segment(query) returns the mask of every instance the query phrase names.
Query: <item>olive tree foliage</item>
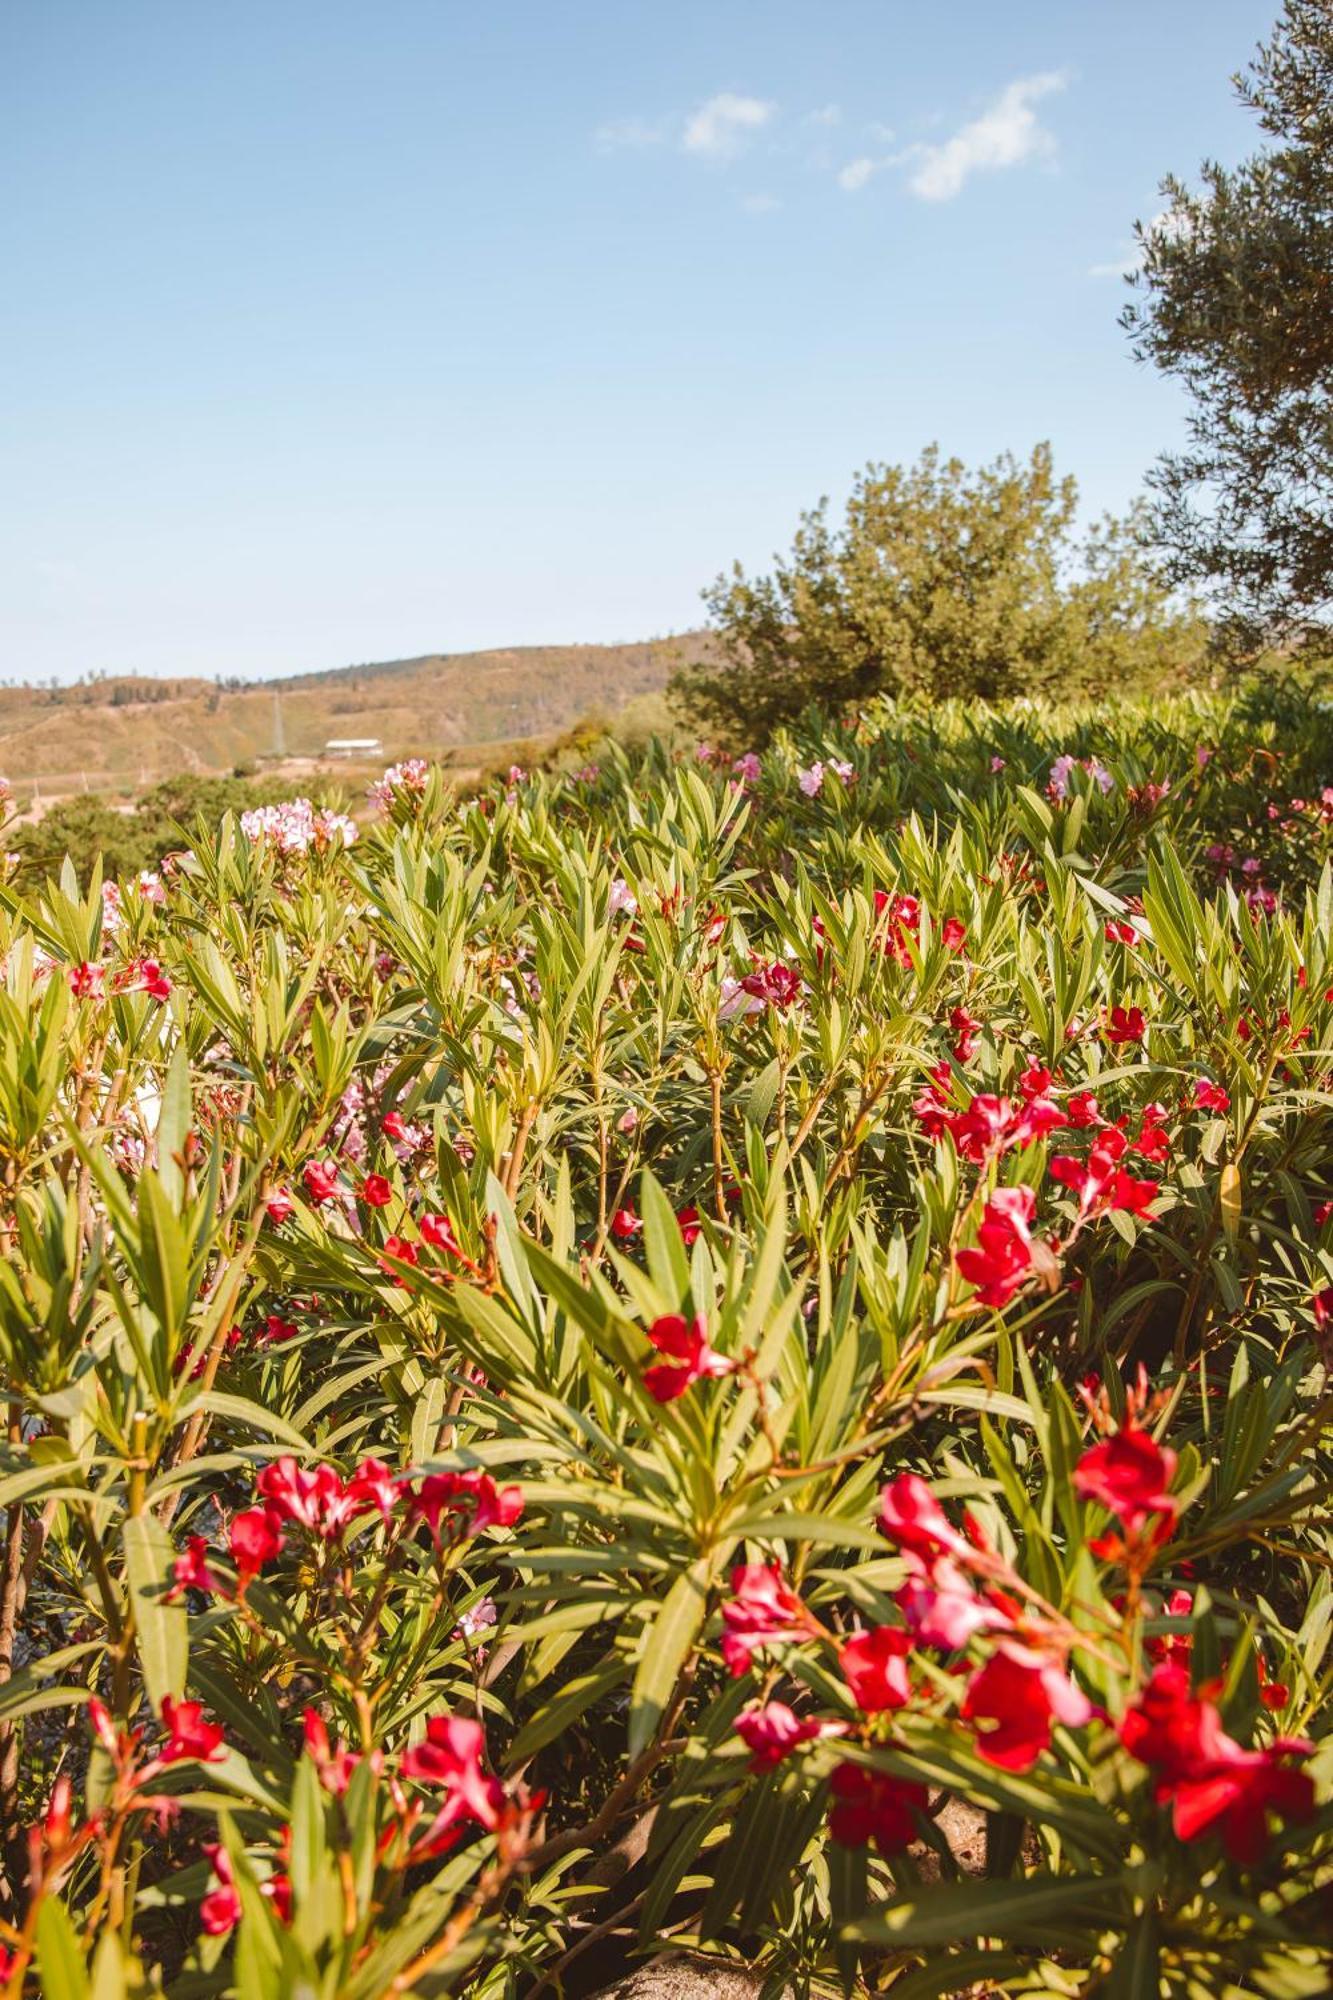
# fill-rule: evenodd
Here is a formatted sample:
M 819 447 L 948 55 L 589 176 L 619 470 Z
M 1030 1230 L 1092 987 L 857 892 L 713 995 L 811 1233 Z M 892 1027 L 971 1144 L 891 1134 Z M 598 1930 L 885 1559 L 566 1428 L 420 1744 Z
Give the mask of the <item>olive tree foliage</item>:
M 882 693 L 935 700 L 963 694 L 995 699 L 1056 689 L 1089 692 L 1175 677 L 1203 656 L 1204 628 L 1172 602 L 1144 547 L 1139 515 L 1102 521 L 1082 543 L 1076 536 L 1078 493 L 1075 479 L 1056 477 L 1049 445 L 1039 444 L 1022 464 L 1007 454 L 975 472 L 930 446 L 913 467 L 870 465 L 856 477 L 841 525 L 831 521 L 827 499 L 803 516 L 789 556 L 776 558 L 772 574 L 752 579 L 738 564 L 703 593 L 715 630 L 715 658 L 686 668 L 672 682 L 672 699 L 689 720 L 726 740 L 763 740 L 811 704 L 855 704 Z
M 1333 11 L 1326 0 L 1287 0 L 1270 40 L 1234 87 L 1273 144 L 1233 170 L 1205 161 L 1196 190 L 1171 177 L 1162 182 L 1163 214 L 1138 228 L 1142 266 L 1131 278 L 1137 294 L 1121 316 L 1137 356 L 1181 382 L 1192 399 L 1186 449 L 1164 456 L 1149 478 L 1155 494 L 1154 527 L 1175 578 L 1208 585 L 1230 630 L 1247 647 L 1298 634 L 1326 621 L 1333 598 L 1333 53 Z

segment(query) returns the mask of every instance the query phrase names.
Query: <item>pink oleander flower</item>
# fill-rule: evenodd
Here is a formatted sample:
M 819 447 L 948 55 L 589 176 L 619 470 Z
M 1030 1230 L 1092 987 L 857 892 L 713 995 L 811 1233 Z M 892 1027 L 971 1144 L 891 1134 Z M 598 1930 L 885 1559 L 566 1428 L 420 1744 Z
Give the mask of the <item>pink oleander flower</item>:
M 1230 1108 L 1230 1099 L 1228 1093 L 1220 1086 L 1206 1076 L 1200 1076 L 1194 1083 L 1193 1100 L 1194 1108 L 1224 1113 Z
M 750 1770 L 760 1773 L 773 1769 L 802 1744 L 824 1734 L 824 1726 L 816 1719 L 798 1718 L 789 1706 L 777 1701 L 743 1711 L 736 1719 L 736 1730 L 751 1751 Z
M 742 1564 L 735 1567 L 731 1575 L 732 1599 L 722 1607 L 723 1636 L 720 1647 L 728 1670 L 735 1678 L 749 1670 L 754 1653 L 770 1645 L 807 1637 L 812 1629 L 812 1620 L 801 1600 L 786 1583 L 779 1565 Z
M 425 1523 L 437 1547 L 473 1537 L 493 1527 L 512 1527 L 525 1510 L 522 1489 L 515 1484 L 499 1489 L 489 1474 L 478 1470 L 426 1474 L 408 1496 L 408 1519 Z
M 284 1542 L 281 1526 L 282 1516 L 276 1509 L 267 1506 L 249 1509 L 233 1517 L 228 1532 L 228 1549 L 237 1570 L 238 1594 L 242 1596 L 250 1580 L 281 1552 Z
M 417 799 L 425 792 L 429 777 L 429 765 L 422 758 L 409 758 L 387 768 L 379 779 L 370 785 L 367 792 L 368 801 L 378 810 L 388 812 L 398 799 Z

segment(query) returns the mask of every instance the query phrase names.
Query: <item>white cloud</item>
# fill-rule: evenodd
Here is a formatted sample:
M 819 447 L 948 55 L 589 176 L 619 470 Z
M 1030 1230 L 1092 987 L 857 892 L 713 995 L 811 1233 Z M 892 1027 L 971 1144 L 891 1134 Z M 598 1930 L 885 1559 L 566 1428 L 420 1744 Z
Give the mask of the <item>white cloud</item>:
M 1055 147 L 1054 137 L 1040 125 L 1034 107 L 1039 100 L 1064 88 L 1066 77 L 1060 72 L 1047 72 L 1013 81 L 977 119 L 967 123 L 944 143 L 913 148 L 917 165 L 908 182 L 913 193 L 926 200 L 945 201 L 956 197 L 972 174 L 1009 168 L 1031 158 L 1051 155 Z
M 864 188 L 883 163 L 867 156 L 863 156 L 851 162 L 840 170 L 837 177 L 839 185 L 845 192 L 856 192 Z
M 1142 269 L 1144 261 L 1144 247 L 1140 242 L 1128 247 L 1117 260 L 1093 264 L 1088 271 L 1089 278 L 1099 279 L 1128 277 Z M 1189 226 L 1188 220 L 1177 212 L 1169 210 L 1157 213 L 1143 226 L 1145 237 L 1159 235 L 1167 239 L 1178 239 L 1185 234 Z
M 644 149 L 663 143 L 668 135 L 668 125 L 662 121 L 652 122 L 639 117 L 629 116 L 608 121 L 597 128 L 594 134 L 594 142 L 599 150 L 607 152 L 628 149 Z
M 1140 269 L 1142 261 L 1141 253 L 1136 248 L 1118 260 L 1094 264 L 1088 268 L 1088 276 L 1095 279 L 1120 278 L 1128 277 Z
M 802 121 L 806 125 L 828 127 L 834 127 L 840 124 L 842 116 L 841 107 L 835 103 L 830 103 L 806 113 Z
M 782 205 L 779 199 L 769 193 L 756 193 L 743 197 L 740 205 L 746 213 L 759 215 L 777 212 Z
M 687 121 L 681 140 L 683 150 L 696 155 L 717 159 L 731 158 L 741 151 L 752 136 L 770 120 L 776 108 L 771 102 L 730 92 L 723 92 L 714 96 L 698 108 Z

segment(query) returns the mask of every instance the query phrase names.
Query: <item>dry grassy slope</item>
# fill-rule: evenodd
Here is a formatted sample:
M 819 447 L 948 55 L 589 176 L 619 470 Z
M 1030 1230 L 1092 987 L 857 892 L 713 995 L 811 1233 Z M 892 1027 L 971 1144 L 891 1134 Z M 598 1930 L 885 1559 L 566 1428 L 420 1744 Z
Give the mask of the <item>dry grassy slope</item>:
M 280 694 L 285 751 L 295 757 L 317 756 L 330 737 L 379 737 L 388 760 L 410 754 L 437 754 L 517 737 L 549 735 L 590 714 L 613 716 L 634 698 L 661 690 L 678 660 L 699 655 L 700 636 L 623 645 L 521 648 L 375 664 L 224 691 L 205 681 L 112 680 L 60 690 L 0 688 L 0 770 L 23 796 L 35 781 L 46 791 L 137 786 L 184 771 L 219 774 L 274 750 L 275 694 Z

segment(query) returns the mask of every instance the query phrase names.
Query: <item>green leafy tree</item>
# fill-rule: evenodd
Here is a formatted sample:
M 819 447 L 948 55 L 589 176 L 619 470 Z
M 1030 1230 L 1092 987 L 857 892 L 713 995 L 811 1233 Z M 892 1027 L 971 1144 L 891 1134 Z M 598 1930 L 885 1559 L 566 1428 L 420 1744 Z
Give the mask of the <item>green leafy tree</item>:
M 1232 171 L 1206 161 L 1197 192 L 1170 177 L 1162 185 L 1165 213 L 1139 229 L 1143 265 L 1133 278 L 1138 295 L 1122 315 L 1137 356 L 1182 382 L 1192 398 L 1187 449 L 1164 457 L 1150 478 L 1156 494 L 1156 528 L 1176 578 L 1211 584 L 1239 638 L 1250 645 L 1300 630 L 1326 617 L 1333 595 L 1333 84 L 1333 12 L 1325 0 L 1286 0 L 1279 23 L 1235 88 L 1274 144 Z
M 1097 690 L 1179 672 L 1202 657 L 1204 632 L 1195 617 L 1175 609 L 1143 549 L 1140 518 L 1103 522 L 1081 549 L 1075 538 L 1077 482 L 1056 476 L 1049 446 L 1042 444 L 1023 465 L 1007 454 L 975 473 L 931 446 L 914 467 L 870 466 L 856 478 L 841 528 L 830 523 L 827 500 L 803 516 L 789 557 L 777 560 L 772 575 L 751 579 L 738 564 L 703 593 L 716 629 L 719 658 L 678 673 L 671 688 L 676 705 L 697 723 L 726 737 L 765 738 L 812 703 L 847 704 L 884 692 L 932 699 L 968 693 L 990 699 L 1054 688 Z

